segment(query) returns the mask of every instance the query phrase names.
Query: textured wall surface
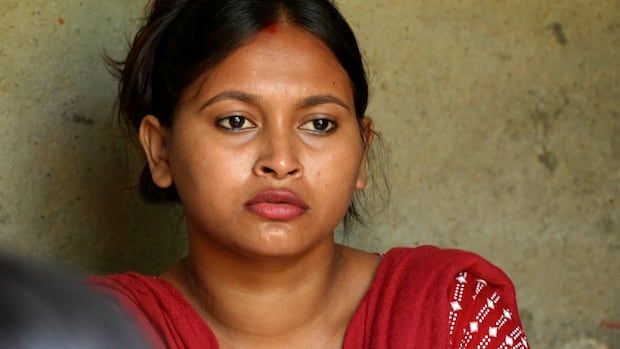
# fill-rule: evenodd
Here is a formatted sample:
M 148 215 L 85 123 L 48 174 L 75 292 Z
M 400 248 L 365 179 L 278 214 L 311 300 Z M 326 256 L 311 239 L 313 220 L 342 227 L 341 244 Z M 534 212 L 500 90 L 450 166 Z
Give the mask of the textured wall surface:
M 373 91 L 370 112 L 391 147 L 390 175 L 393 188 L 392 202 L 370 230 L 351 234 L 350 244 L 378 251 L 394 245 L 432 244 L 470 249 L 488 258 L 508 272 L 517 286 L 521 311 L 532 346 L 540 348 L 620 348 L 620 3 L 614 0 L 566 1 L 341 0 L 339 4 L 357 32 L 371 72 Z M 140 163 L 136 162 L 113 117 L 115 87 L 100 58 L 104 50 L 118 57 L 125 49 L 125 39 L 135 31 L 145 1 L 0 0 L 0 247 L 42 259 L 60 260 L 87 271 L 107 272 L 131 269 L 155 273 L 183 252 L 182 218 L 175 207 L 150 207 L 142 204 L 132 189 Z
M 162 268 L 180 251 L 177 214 L 144 206 L 130 188 L 135 184 L 135 169 L 128 160 L 128 146 L 113 117 L 115 86 L 103 63 L 102 54 L 108 52 L 113 55 L 124 51 L 126 39 L 136 28 L 144 6 L 143 1 L 46 1 L 0 0 L 0 203 L 0 246 L 39 258 L 58 259 L 87 270 L 115 271 L 130 267 L 141 270 Z

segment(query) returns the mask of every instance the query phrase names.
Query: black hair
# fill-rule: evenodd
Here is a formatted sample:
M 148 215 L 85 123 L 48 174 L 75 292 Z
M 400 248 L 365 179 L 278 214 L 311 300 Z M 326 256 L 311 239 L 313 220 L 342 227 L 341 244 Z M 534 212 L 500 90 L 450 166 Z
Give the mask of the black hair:
M 119 118 L 133 135 L 137 135 L 143 116 L 154 114 L 165 127 L 171 126 L 174 120 L 174 112 L 185 89 L 199 77 L 212 68 L 253 37 L 274 23 L 285 21 L 306 30 L 319 39 L 330 49 L 348 75 L 352 86 L 355 110 L 363 143 L 368 146 L 367 133 L 363 129 L 362 122 L 368 103 L 369 89 L 363 59 L 353 31 L 331 0 L 152 0 L 148 8 L 147 18 L 135 37 L 125 60 L 121 62 L 110 61 L 119 78 Z M 174 184 L 167 188 L 159 188 L 152 180 L 149 167 L 145 166 L 141 174 L 139 188 L 142 197 L 149 202 L 179 202 L 179 197 Z M 345 219 L 345 225 L 355 221 L 362 222 L 363 216 L 353 200 Z
M 57 268 L 29 263 L 12 256 L 0 255 L 0 321 L 0 348 L 31 349 L 93 349 L 116 348 L 122 349 L 151 348 L 139 333 L 137 327 L 113 300 L 93 293 L 64 271 Z

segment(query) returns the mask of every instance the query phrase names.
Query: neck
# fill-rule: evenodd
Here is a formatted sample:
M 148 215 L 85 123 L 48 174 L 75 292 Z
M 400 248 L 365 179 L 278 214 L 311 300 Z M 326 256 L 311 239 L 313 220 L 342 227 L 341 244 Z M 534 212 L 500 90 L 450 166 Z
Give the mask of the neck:
M 241 253 L 220 248 L 216 243 L 195 237 L 190 235 L 190 253 L 184 263 L 190 291 L 193 295 L 195 306 L 202 314 L 217 333 L 237 337 L 241 336 L 267 339 L 288 336 L 305 327 L 309 328 L 311 324 L 325 314 L 326 305 L 338 284 L 341 261 L 340 248 L 330 238 L 307 251 L 294 256 L 282 256 L 269 258 L 245 255 Z

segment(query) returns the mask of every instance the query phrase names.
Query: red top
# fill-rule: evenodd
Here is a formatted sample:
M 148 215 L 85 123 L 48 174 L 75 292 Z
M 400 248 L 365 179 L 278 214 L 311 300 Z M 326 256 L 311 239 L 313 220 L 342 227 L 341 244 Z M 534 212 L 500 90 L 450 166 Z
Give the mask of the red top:
M 385 254 L 375 274 L 374 280 L 349 323 L 344 340 L 343 349 L 434 348 L 475 348 L 479 349 L 498 348 L 529 348 L 517 311 L 514 288 L 508 277 L 499 269 L 475 254 L 463 251 L 424 246 L 416 248 L 395 248 Z M 164 279 L 133 273 L 90 277 L 87 282 L 92 286 L 119 299 L 120 304 L 132 314 L 156 345 L 161 348 L 219 348 L 215 335 L 209 327 L 176 289 Z

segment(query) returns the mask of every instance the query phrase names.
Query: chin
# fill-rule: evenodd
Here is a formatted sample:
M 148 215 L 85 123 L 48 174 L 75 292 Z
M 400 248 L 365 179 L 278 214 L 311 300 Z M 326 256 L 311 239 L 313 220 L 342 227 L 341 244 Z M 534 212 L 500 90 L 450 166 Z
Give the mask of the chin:
M 313 248 L 325 243 L 333 243 L 332 233 L 327 236 L 316 236 L 312 237 L 312 234 L 303 234 L 298 231 L 293 231 L 280 227 L 275 224 L 268 229 L 262 230 L 256 238 L 251 241 L 245 241 L 238 245 L 241 253 L 251 255 L 255 257 L 262 258 L 293 257 L 305 254 Z

